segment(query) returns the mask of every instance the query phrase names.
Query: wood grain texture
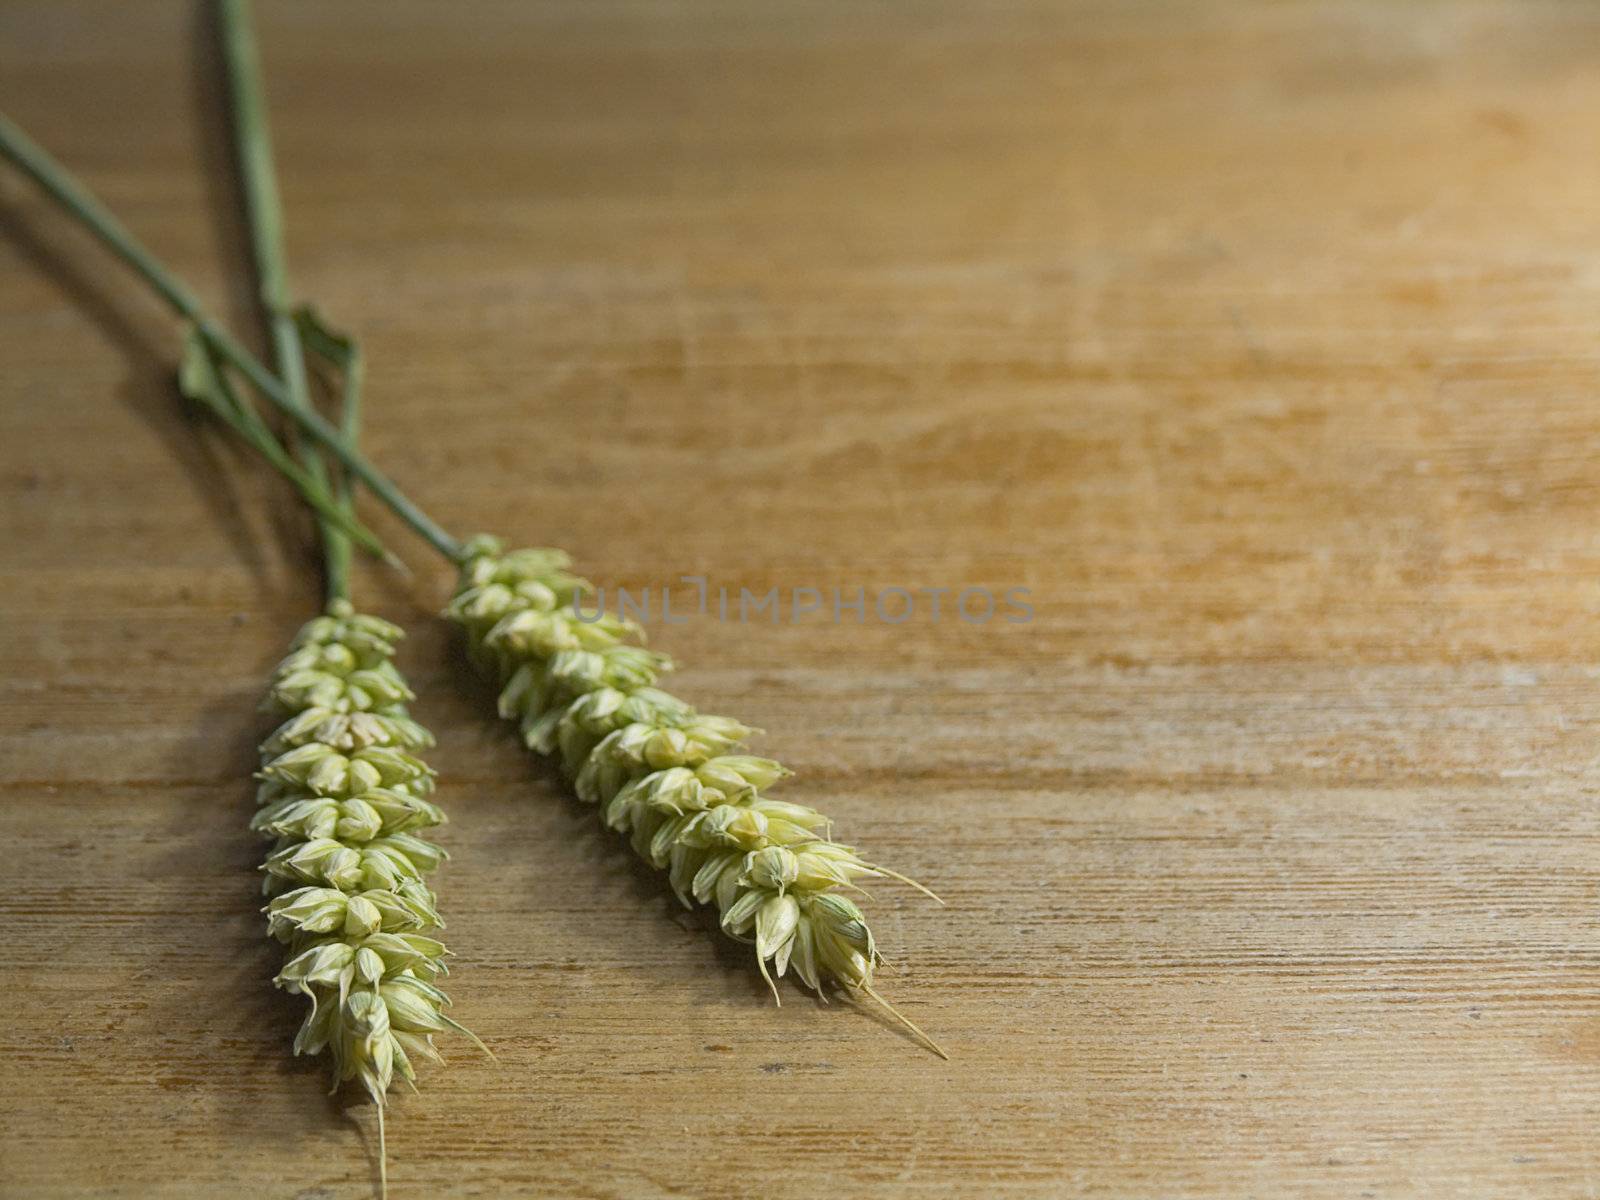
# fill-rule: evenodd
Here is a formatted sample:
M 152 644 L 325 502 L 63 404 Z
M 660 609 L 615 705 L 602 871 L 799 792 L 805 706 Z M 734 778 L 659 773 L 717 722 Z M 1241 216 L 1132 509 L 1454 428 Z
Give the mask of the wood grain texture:
M 943 892 L 949 909 L 874 888 L 893 997 L 953 1050 L 942 1064 L 866 1012 L 791 996 L 776 1010 L 741 952 L 712 938 L 497 726 L 436 614 L 450 579 L 412 543 L 413 584 L 365 572 L 359 597 L 414 631 L 401 656 L 439 743 L 451 862 L 441 875 L 459 1014 L 496 1049 L 498 1067 L 458 1048 L 391 1120 L 393 1196 L 780 1199 L 823 1197 L 1589 1197 L 1600 1189 L 1600 818 L 1596 809 L 1600 512 L 1600 11 L 1568 3 L 651 3 L 313 4 L 263 4 L 263 40 L 297 286 L 366 339 L 372 452 L 450 528 L 567 546 L 598 582 L 639 585 L 700 573 L 733 587 L 1030 587 L 1032 624 L 689 624 L 657 632 L 687 697 L 755 722 L 846 836 Z M 0 1195 L 355 1198 L 374 1193 L 370 1110 L 324 1099 L 323 1068 L 287 1057 L 299 1008 L 272 989 L 246 824 L 262 682 L 317 597 L 306 530 L 281 491 L 180 410 L 169 383 L 177 336 L 140 288 L 12 175 L 0 173 L 0 986 Z M 0 4 L 0 101 L 234 320 L 251 318 L 207 29 L 191 4 L 13 0 Z

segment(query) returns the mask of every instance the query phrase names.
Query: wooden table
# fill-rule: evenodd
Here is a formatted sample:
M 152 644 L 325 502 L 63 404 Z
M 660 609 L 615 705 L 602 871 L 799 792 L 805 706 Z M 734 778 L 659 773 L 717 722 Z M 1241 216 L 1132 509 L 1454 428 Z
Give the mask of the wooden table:
M 298 289 L 363 336 L 370 360 L 369 450 L 449 527 L 568 547 L 597 582 L 641 588 L 696 574 L 733 589 L 1029 588 L 1031 623 L 808 618 L 778 625 L 701 617 L 655 633 L 689 698 L 755 722 L 848 839 L 943 892 L 943 910 L 894 885 L 872 890 L 892 998 L 952 1050 L 944 1064 L 866 1009 L 769 998 L 745 951 L 712 937 L 494 721 L 438 612 L 450 572 L 370 505 L 417 571 L 410 583 L 364 568 L 358 597 L 412 630 L 401 660 L 439 737 L 456 1012 L 495 1049 L 498 1066 L 457 1045 L 390 1118 L 394 1197 L 1589 1197 L 1600 1184 L 1600 813 L 1596 806 L 1600 591 L 1600 12 L 1575 3 L 883 4 L 301 3 L 264 4 L 262 33 Z M 174 399 L 175 327 L 141 289 L 12 173 L 0 172 L 0 931 L 0 1195 L 365 1198 L 376 1188 L 372 1109 L 325 1098 L 324 1065 L 288 1056 L 300 1003 L 272 990 L 247 822 L 263 679 L 318 598 L 310 533 L 285 492 Z M 11 0 L 0 6 L 0 101 L 235 322 L 252 320 L 209 28 L 192 4 Z

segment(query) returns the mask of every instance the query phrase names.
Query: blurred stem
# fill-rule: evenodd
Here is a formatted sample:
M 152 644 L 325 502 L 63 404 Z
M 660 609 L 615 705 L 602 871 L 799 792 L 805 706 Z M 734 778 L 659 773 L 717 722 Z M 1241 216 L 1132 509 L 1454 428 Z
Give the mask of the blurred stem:
M 345 531 L 358 545 L 402 570 L 404 566 L 387 551 L 373 533 L 360 523 L 331 496 L 325 484 L 320 484 L 310 478 L 256 413 L 234 390 L 211 345 L 192 330 L 179 373 L 179 385 L 185 397 L 203 406 L 237 433 L 295 487 L 315 513 Z
M 288 400 L 299 410 L 310 411 L 311 403 L 303 349 L 291 308 L 284 244 L 282 207 L 277 184 L 259 56 L 255 43 L 249 0 L 220 0 L 219 15 L 229 88 L 235 148 L 243 181 L 253 255 L 256 263 L 260 300 L 269 323 L 276 367 Z M 331 601 L 349 598 L 350 544 L 343 531 L 334 523 L 319 515 L 318 525 L 324 550 L 326 598 Z M 325 485 L 329 479 L 321 452 L 302 438 L 297 452 L 309 477 Z M 351 423 L 347 406 L 343 432 L 353 446 L 357 427 Z M 342 482 L 335 500 L 349 510 L 351 495 Z
M 16 125 L 0 115 L 0 156 L 13 163 L 142 277 L 168 305 L 192 322 L 198 334 L 218 357 L 239 371 L 261 395 L 330 452 L 416 533 L 452 562 L 461 561 L 461 544 L 421 510 L 395 484 L 354 447 L 346 444 L 339 430 L 313 409 L 296 407 L 282 383 L 247 350 L 212 319 L 186 285 L 148 252 L 97 199 Z
M 340 431 L 347 444 L 353 447 L 358 443 L 364 373 L 364 364 L 359 345 L 352 339 L 331 332 L 310 308 L 301 308 L 295 315 L 297 332 L 306 351 L 324 360 L 338 369 L 341 377 Z M 349 576 L 350 548 L 347 538 L 339 537 L 326 543 L 330 600 L 338 598 L 333 589 Z M 342 511 L 354 513 L 350 472 L 342 469 L 334 473 L 333 494 Z
M 324 524 L 324 537 L 328 599 L 347 598 L 351 556 L 350 541 L 341 532 Z M 357 445 L 360 426 L 360 393 L 361 381 L 358 360 L 353 374 L 347 370 L 344 380 L 340 430 L 351 446 Z M 348 472 L 340 470 L 334 485 L 335 501 L 343 512 L 354 513 L 353 495 Z

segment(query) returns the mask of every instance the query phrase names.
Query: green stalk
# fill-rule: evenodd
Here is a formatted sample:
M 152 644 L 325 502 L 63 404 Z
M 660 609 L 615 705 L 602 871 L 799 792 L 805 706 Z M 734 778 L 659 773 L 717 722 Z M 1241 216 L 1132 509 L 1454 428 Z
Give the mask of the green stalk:
M 303 412 L 312 409 L 303 350 L 291 307 L 284 248 L 282 208 L 276 180 L 266 105 L 248 0 L 220 0 L 219 13 L 231 104 L 234 138 L 244 189 L 253 254 L 257 270 L 260 300 L 270 328 L 276 368 L 290 402 Z M 326 560 L 325 583 L 328 601 L 348 599 L 349 542 L 337 524 L 323 517 L 317 518 Z M 315 445 L 302 445 L 298 453 L 308 476 L 326 485 L 329 472 Z M 339 500 L 349 503 L 348 491 Z
M 351 542 L 333 526 L 323 523 L 328 595 L 330 599 L 348 596 L 351 559 Z M 341 412 L 340 432 L 351 446 L 357 445 L 360 426 L 360 376 L 358 368 L 356 373 L 345 375 Z M 354 500 L 348 473 L 341 470 L 336 481 L 334 491 L 336 501 L 345 513 L 353 512 Z
M 346 443 L 352 447 L 357 446 L 360 425 L 364 362 L 358 345 L 354 339 L 338 335 L 328 329 L 310 308 L 301 308 L 295 315 L 297 331 L 306 350 L 325 360 L 339 370 L 342 379 L 340 431 Z M 350 546 L 347 539 L 339 538 L 326 543 L 330 593 L 336 587 L 345 587 L 350 565 Z M 353 499 L 349 471 L 339 470 L 334 479 L 334 496 L 342 511 L 353 515 Z
M 13 123 L 0 114 L 0 155 L 18 167 L 134 270 L 174 309 L 193 323 L 198 334 L 217 355 L 238 370 L 263 397 L 336 457 L 365 485 L 421 537 L 452 562 L 461 562 L 462 545 L 428 516 L 359 451 L 345 442 L 338 429 L 314 410 L 296 408 L 281 382 L 206 313 L 201 304 L 185 284 L 147 251 L 87 189 Z
M 191 334 L 179 375 L 179 388 L 187 398 L 205 407 L 231 428 L 298 490 L 311 508 L 323 519 L 343 529 L 357 544 L 390 564 L 402 568 L 372 532 L 355 520 L 346 507 L 340 505 L 324 485 L 312 480 L 267 427 L 253 408 L 236 394 L 210 345 L 195 332 Z

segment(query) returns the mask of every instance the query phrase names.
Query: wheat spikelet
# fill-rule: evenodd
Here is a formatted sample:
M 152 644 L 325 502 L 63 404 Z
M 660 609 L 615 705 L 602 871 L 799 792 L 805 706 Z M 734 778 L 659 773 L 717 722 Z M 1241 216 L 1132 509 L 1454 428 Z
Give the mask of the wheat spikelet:
M 303 628 L 275 674 L 265 706 L 288 717 L 262 744 L 258 808 L 251 827 L 276 842 L 264 865 L 270 935 L 289 945 L 287 961 L 274 983 L 308 998 L 312 1006 L 293 1043 L 296 1054 L 332 1053 L 336 1084 L 356 1078 L 381 1110 L 395 1074 L 413 1083 L 417 1059 L 439 1059 L 431 1035 L 459 1025 L 443 1012 L 450 1001 L 434 982 L 445 973 L 445 946 L 432 935 L 443 927 L 424 877 L 446 856 L 417 833 L 446 819 L 431 799 L 433 773 L 415 752 L 432 746 L 432 735 L 408 716 L 404 705 L 413 695 L 390 660 L 401 629 L 376 617 L 355 614 L 347 601 L 337 600 Z
M 499 713 L 518 724 L 529 749 L 556 758 L 581 799 L 596 804 L 606 826 L 628 835 L 634 850 L 667 875 L 682 902 L 716 903 L 724 932 L 754 944 L 758 967 L 778 999 L 776 982 L 790 969 L 820 995 L 828 984 L 862 991 L 881 1001 L 871 984 L 881 955 L 860 908 L 839 890 L 859 879 L 897 875 L 829 838 L 829 821 L 810 807 L 768 798 L 766 791 L 791 773 L 776 761 L 739 752 L 755 730 L 731 718 L 705 715 L 653 685 L 671 663 L 641 645 L 638 627 L 609 615 L 579 619 L 573 604 L 590 586 L 568 571 L 569 558 L 558 550 L 535 549 L 503 553 L 497 539 L 481 535 L 466 544 L 459 585 L 445 615 L 465 629 L 474 661 L 500 681 Z

